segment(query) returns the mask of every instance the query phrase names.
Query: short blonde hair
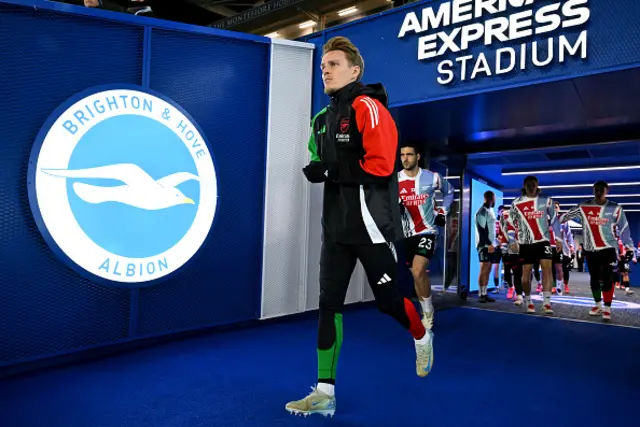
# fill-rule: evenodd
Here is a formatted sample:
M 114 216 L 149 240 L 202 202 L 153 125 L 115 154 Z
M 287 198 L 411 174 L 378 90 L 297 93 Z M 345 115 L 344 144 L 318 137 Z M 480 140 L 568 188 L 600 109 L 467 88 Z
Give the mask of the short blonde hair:
M 344 52 L 350 66 L 357 66 L 361 69 L 356 80 L 360 81 L 364 73 L 364 61 L 358 49 L 348 38 L 342 36 L 338 36 L 332 38 L 325 43 L 323 47 L 323 54 L 333 51 L 340 51 Z

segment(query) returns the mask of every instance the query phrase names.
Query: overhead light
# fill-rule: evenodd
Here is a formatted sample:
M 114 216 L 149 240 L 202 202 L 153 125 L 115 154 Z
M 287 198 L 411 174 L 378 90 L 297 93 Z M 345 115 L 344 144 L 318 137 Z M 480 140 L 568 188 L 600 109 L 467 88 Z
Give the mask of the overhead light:
M 271 32 L 273 33 L 266 34 L 265 37 L 274 38 L 275 38 L 280 36 L 278 32 Z
M 443 178 L 448 179 L 460 179 L 460 176 L 446 176 Z
M 299 23 L 299 28 L 302 29 L 308 28 L 316 25 L 316 22 L 312 20 L 311 20 L 304 22 L 300 24 Z
M 337 12 L 338 15 L 341 16 L 345 16 L 358 12 L 358 10 L 355 5 Z
M 569 184 L 565 185 L 539 185 L 539 188 L 543 189 L 556 188 L 563 188 L 586 187 L 591 187 L 594 185 L 592 184 Z M 611 186 L 633 186 L 640 185 L 640 182 L 622 182 L 620 183 L 608 183 L 610 187 Z
M 598 167 L 587 168 L 565 169 L 534 171 L 501 172 L 502 176 L 525 175 L 548 174 L 563 173 L 581 172 L 602 171 L 622 170 L 633 169 L 640 169 L 640 165 L 630 165 L 626 166 L 620 166 Z

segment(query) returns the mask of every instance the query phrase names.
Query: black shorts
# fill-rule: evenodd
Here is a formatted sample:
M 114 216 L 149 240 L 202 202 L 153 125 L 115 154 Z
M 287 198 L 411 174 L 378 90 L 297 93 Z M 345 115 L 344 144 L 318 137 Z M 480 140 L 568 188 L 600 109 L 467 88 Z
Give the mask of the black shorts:
M 540 242 L 532 244 L 523 244 L 519 245 L 520 250 L 519 250 L 521 259 L 523 260 L 523 265 L 531 265 L 536 263 L 542 260 L 552 260 L 554 255 L 555 248 L 552 247 L 549 242 Z
M 562 250 L 558 251 L 557 248 L 553 248 L 553 263 L 556 264 L 563 265 L 563 261 L 565 257 Z
M 511 267 L 516 266 L 523 263 L 520 255 L 518 254 L 508 254 L 503 259 L 505 264 Z
M 621 273 L 628 273 L 630 269 L 630 264 L 626 259 L 620 260 L 619 259 L 618 266 L 618 272 Z
M 430 260 L 433 255 L 435 250 L 436 236 L 432 234 L 427 235 L 421 235 L 409 237 L 404 240 L 406 261 L 407 266 L 411 267 L 414 257 L 418 255 Z
M 479 249 L 478 250 L 479 262 L 483 263 L 488 262 L 495 264 L 499 264 L 502 258 L 502 254 L 499 248 L 495 248 L 495 250 L 493 253 L 489 253 L 489 251 L 487 247 Z

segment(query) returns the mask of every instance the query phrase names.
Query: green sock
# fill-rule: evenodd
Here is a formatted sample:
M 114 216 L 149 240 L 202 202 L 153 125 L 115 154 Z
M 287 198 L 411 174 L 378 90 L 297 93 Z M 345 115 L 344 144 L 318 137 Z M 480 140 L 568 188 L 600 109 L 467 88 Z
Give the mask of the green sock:
M 318 379 L 330 379 L 335 380 L 336 377 L 337 365 L 342 344 L 343 338 L 343 318 L 341 313 L 336 313 L 334 318 L 335 332 L 335 341 L 329 349 L 323 350 L 319 349 L 317 350 L 318 356 Z
M 597 290 L 593 290 L 592 288 L 592 294 L 595 302 L 597 302 L 601 301 L 601 290 L 598 288 Z

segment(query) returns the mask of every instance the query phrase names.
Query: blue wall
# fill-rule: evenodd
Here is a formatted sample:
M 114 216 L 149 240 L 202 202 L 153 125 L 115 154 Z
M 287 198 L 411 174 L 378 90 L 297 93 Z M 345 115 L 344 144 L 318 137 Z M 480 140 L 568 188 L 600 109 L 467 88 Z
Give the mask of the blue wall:
M 0 188 L 2 238 L 0 242 L 0 366 L 151 336 L 258 318 L 260 311 L 263 235 L 263 198 L 265 174 L 269 39 L 194 27 L 47 2 L 36 2 L 39 8 L 0 3 L 0 45 L 3 49 L 0 62 L 1 142 L 0 170 L 3 184 Z M 45 244 L 30 212 L 26 181 L 29 156 L 37 132 L 54 109 L 69 97 L 92 86 L 112 83 L 141 85 L 171 97 L 192 116 L 204 132 L 216 162 L 219 194 L 218 208 L 211 233 L 194 262 L 171 279 L 152 287 L 134 290 L 98 285 L 85 279 L 64 265 Z M 73 9 L 77 14 L 62 13 Z

